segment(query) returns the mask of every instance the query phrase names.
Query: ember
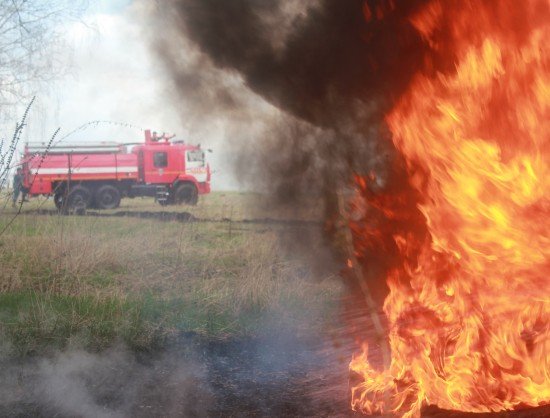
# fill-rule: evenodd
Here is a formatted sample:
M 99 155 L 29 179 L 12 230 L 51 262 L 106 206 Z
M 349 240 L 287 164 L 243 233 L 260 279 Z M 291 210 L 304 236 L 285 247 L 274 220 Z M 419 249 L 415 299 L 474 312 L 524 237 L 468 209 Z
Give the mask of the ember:
M 550 404 L 550 285 L 548 199 L 549 186 L 550 56 L 550 4 L 545 0 L 514 1 L 502 0 L 487 2 L 459 1 L 431 1 L 409 20 L 434 52 L 386 118 L 395 146 L 404 156 L 412 190 L 420 196 L 419 209 L 424 226 L 411 228 L 405 233 L 394 225 L 400 220 L 415 219 L 414 213 L 403 213 L 404 196 L 375 196 L 368 190 L 372 179 L 358 176 L 353 208 L 364 218 L 351 221 L 355 251 L 366 273 L 369 259 L 359 257 L 366 249 L 387 248 L 386 236 L 393 237 L 392 250 L 401 260 L 386 275 L 390 291 L 383 306 L 388 321 L 391 364 L 379 372 L 369 362 L 367 348 L 353 359 L 349 367 L 363 380 L 352 389 L 352 409 L 367 413 L 393 412 L 406 417 L 419 416 L 422 406 L 435 405 L 440 408 L 474 412 L 498 411 Z M 365 221 L 376 210 L 387 222 Z M 369 19 L 377 15 L 367 10 L 365 14 Z

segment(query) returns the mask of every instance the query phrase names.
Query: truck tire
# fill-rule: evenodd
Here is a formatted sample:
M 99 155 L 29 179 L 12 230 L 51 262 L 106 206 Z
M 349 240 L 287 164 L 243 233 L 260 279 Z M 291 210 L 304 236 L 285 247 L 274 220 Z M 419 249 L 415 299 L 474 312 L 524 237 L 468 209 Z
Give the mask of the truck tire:
M 177 186 L 174 193 L 174 203 L 179 204 L 196 205 L 198 201 L 198 191 L 194 184 L 190 183 L 184 183 Z
M 111 185 L 103 185 L 96 190 L 94 201 L 96 206 L 100 209 L 114 209 L 119 207 L 121 199 L 121 195 L 118 189 Z
M 91 199 L 91 194 L 88 189 L 82 186 L 76 186 L 70 190 L 67 196 L 66 203 L 62 205 L 64 210 L 69 213 L 82 214 L 86 211 Z

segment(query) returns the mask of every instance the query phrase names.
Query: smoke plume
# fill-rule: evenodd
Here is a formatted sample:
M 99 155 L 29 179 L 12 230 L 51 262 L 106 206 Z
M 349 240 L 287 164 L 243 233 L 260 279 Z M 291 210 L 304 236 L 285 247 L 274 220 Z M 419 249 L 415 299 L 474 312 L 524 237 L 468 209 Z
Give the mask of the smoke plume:
M 208 0 L 174 0 L 163 4 L 155 11 L 157 19 L 166 29 L 156 36 L 156 48 L 167 67 L 181 96 L 197 95 L 196 105 L 203 109 L 202 103 L 207 100 L 210 111 L 237 112 L 245 100 L 234 87 L 239 78 L 247 89 L 282 111 L 277 123 L 270 123 L 253 145 L 256 164 L 262 172 L 248 169 L 252 178 L 269 179 L 269 187 L 279 199 L 294 199 L 302 195 L 304 190 L 321 192 L 329 202 L 335 189 L 350 179 L 350 171 L 371 170 L 380 159 L 394 158 L 386 140 L 382 122 L 384 113 L 407 85 L 412 75 L 422 66 L 426 47 L 407 19 L 424 1 L 353 1 L 324 0 L 303 2 L 274 0 L 266 1 L 238 0 L 227 2 Z M 179 57 L 190 50 L 199 57 L 195 69 L 183 64 Z M 248 148 L 241 158 L 248 158 L 252 150 Z
M 374 194 L 389 192 L 403 196 L 402 203 L 407 208 L 394 208 L 398 211 L 415 214 L 414 225 L 409 227 L 409 219 L 401 219 L 387 228 L 407 235 L 407 229 L 416 228 L 421 215 L 416 208 L 418 199 L 409 184 L 408 175 L 400 156 L 394 149 L 383 119 L 419 70 L 448 71 L 450 63 L 439 60 L 432 47 L 411 24 L 411 19 L 428 0 L 353 0 L 269 1 L 239 0 L 224 2 L 212 0 L 171 0 L 153 10 L 155 25 L 164 27 L 154 34 L 154 45 L 172 80 L 179 97 L 191 104 L 184 110 L 189 114 L 229 115 L 233 140 L 229 146 L 237 151 L 233 158 L 236 173 L 243 181 L 254 184 L 271 195 L 275 204 L 297 207 L 311 203 L 312 198 L 322 203 L 327 229 L 332 241 L 338 232 L 342 198 L 351 189 L 354 175 L 364 176 L 370 173 L 375 180 L 369 186 Z M 382 270 L 390 268 L 395 261 L 389 249 L 387 257 L 379 263 Z M 256 109 L 262 106 L 270 106 L 277 110 L 266 117 Z M 369 214 L 367 218 L 385 222 L 381 214 Z M 364 257 L 376 255 L 366 248 Z M 247 141 L 241 141 L 246 131 L 249 137 Z

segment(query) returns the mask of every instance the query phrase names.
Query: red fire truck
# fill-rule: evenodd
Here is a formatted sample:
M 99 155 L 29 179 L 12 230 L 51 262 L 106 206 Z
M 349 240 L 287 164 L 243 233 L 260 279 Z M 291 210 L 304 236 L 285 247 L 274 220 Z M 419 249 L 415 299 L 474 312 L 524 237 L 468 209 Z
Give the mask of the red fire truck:
M 43 195 L 53 195 L 56 207 L 61 210 L 73 210 L 80 211 L 88 208 L 113 209 L 118 207 L 122 197 L 152 196 L 162 205 L 175 204 L 197 204 L 198 195 L 210 193 L 210 169 L 205 160 L 205 154 L 200 146 L 187 144 L 181 141 L 158 138 L 146 129 L 145 134 L 145 143 L 131 145 L 110 142 L 49 145 L 42 143 L 27 143 L 22 163 L 24 176 L 24 184 L 30 196 Z

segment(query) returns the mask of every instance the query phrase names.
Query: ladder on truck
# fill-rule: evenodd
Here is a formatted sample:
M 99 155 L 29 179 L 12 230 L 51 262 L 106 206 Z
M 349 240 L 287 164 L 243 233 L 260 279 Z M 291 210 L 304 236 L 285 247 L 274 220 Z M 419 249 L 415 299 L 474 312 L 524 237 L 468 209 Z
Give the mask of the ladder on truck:
M 155 201 L 157 201 L 160 205 L 164 206 L 168 204 L 169 202 L 170 193 L 168 187 L 163 185 L 160 185 L 156 187 Z
M 48 146 L 48 144 L 43 142 L 28 142 L 25 147 L 28 154 L 39 154 L 37 155 L 48 154 L 108 154 L 124 152 L 125 146 L 122 144 L 114 142 L 90 142 L 68 143 L 57 144 Z

